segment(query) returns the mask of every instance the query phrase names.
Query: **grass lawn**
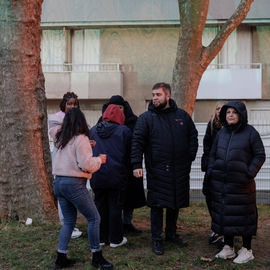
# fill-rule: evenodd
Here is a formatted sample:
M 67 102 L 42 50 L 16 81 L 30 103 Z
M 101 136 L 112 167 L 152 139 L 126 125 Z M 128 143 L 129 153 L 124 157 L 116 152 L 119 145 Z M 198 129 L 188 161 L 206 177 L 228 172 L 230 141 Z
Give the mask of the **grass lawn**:
M 205 203 L 193 203 L 190 208 L 180 210 L 178 225 L 178 232 L 182 238 L 189 242 L 189 246 L 185 248 L 179 248 L 172 244 L 164 242 L 165 254 L 161 256 L 157 256 L 151 252 L 151 239 L 149 217 L 149 208 L 136 209 L 134 216 L 134 224 L 144 231 L 138 235 L 127 235 L 128 243 L 124 246 L 113 249 L 107 246 L 103 247 L 103 253 L 106 258 L 115 264 L 115 269 L 143 270 L 150 269 L 156 270 L 197 269 L 270 269 L 270 206 L 259 205 L 259 224 L 258 233 L 252 242 L 252 246 L 255 260 L 243 265 L 236 265 L 230 260 L 225 261 L 221 259 L 214 260 L 214 256 L 219 250 L 218 246 L 208 244 L 208 239 L 210 232 L 209 224 L 211 224 Z M 14 269 L 19 270 L 44 269 L 53 269 L 56 253 L 59 229 L 60 225 L 41 225 L 33 223 L 31 226 L 26 226 L 17 222 L 0 224 L 0 270 Z M 79 260 L 74 267 L 69 269 L 83 270 L 90 269 L 95 269 L 90 265 L 91 259 L 87 238 L 86 229 L 86 223 L 83 217 L 79 216 L 77 225 L 83 232 L 83 236 L 77 239 L 71 239 L 69 246 L 69 256 Z M 236 244 L 236 248 L 241 247 L 241 240 L 237 238 Z M 206 262 L 202 260 L 202 256 L 213 260 L 210 262 Z

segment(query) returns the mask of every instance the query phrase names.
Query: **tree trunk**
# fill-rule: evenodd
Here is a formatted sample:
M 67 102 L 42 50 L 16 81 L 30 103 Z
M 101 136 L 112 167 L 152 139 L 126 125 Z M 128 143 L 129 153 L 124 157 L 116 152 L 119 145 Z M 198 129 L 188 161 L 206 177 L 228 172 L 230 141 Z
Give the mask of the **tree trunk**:
M 202 46 L 202 37 L 207 17 L 209 2 L 209 0 L 178 0 L 180 16 L 180 28 L 179 39 L 172 81 L 172 95 L 179 107 L 185 109 L 191 116 L 193 112 L 200 80 L 204 72 L 210 63 L 222 48 L 226 40 L 231 33 L 244 19 L 247 15 L 250 7 L 254 0 L 241 0 L 237 8 L 230 18 L 226 21 L 214 39 L 208 47 Z
M 1 95 L 0 104 L 0 130 L 1 134 L 0 145 L 0 219 L 5 220 L 14 219 L 23 220 L 30 216 L 35 222 L 45 222 L 55 220 L 57 214 L 52 190 L 51 160 L 49 148 L 47 129 L 47 121 L 46 102 L 44 86 L 44 78 L 41 67 L 40 52 L 40 41 L 41 37 L 40 22 L 42 0 L 15 1 L 7 0 L 1 0 L 0 13 L 0 86 Z
M 195 0 L 191 1 L 183 0 L 178 0 L 180 16 L 180 28 L 179 39 L 174 70 L 173 73 L 173 82 L 172 87 L 173 97 L 178 105 L 191 115 L 193 111 L 197 93 L 197 91 L 193 91 L 198 88 L 204 70 L 201 66 L 202 36 L 207 16 L 209 0 Z

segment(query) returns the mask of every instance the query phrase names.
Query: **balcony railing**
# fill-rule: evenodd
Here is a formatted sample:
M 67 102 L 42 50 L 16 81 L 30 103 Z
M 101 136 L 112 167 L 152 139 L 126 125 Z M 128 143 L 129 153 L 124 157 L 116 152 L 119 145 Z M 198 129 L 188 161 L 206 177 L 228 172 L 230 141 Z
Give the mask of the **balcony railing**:
M 207 70 L 211 69 L 260 69 L 262 68 L 262 64 L 260 63 L 253 63 L 237 64 L 217 64 L 213 63 L 215 64 L 210 64 L 207 69 Z
M 42 64 L 43 72 L 92 72 L 104 72 L 121 71 L 121 65 L 118 63 L 109 63 L 89 64 L 70 64 L 65 63 L 63 64 Z
M 46 97 L 49 99 L 57 99 L 71 89 L 76 92 L 80 99 L 107 99 L 114 95 L 123 95 L 123 75 L 121 69 L 121 65 L 118 63 L 101 63 L 99 64 L 57 64 L 50 65 L 44 64 L 42 65 L 45 78 Z

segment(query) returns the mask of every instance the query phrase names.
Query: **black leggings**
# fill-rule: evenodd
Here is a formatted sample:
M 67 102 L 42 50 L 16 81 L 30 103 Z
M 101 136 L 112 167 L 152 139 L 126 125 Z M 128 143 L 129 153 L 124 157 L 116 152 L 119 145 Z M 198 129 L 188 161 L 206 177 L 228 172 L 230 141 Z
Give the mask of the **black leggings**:
M 242 236 L 243 246 L 245 249 L 246 247 L 248 251 L 249 250 L 251 249 L 251 244 L 252 236 L 243 236 L 245 235 Z M 224 243 L 225 245 L 229 245 L 231 247 L 235 246 L 234 245 L 234 236 L 230 236 L 226 235 L 224 237 Z

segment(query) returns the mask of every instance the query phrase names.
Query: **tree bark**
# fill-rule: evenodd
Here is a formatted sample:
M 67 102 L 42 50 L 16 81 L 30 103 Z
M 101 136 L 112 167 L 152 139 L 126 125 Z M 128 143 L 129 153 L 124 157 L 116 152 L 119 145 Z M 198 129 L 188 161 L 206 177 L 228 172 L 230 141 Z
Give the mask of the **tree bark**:
M 23 220 L 30 216 L 35 222 L 46 222 L 55 220 L 57 213 L 52 192 L 51 160 L 48 140 L 46 102 L 44 83 L 44 78 L 41 67 L 40 52 L 40 41 L 41 37 L 40 22 L 42 0 L 1 0 L 0 13 L 0 97 L 0 130 L 1 134 L 0 145 L 1 149 L 0 154 L 0 220 L 18 219 Z
M 175 64 L 173 72 L 172 85 L 172 95 L 178 105 L 192 115 L 196 99 L 198 89 L 201 78 L 204 72 L 208 66 L 222 48 L 226 40 L 233 30 L 237 28 L 247 15 L 251 5 L 254 0 L 242 0 L 233 14 L 222 27 L 208 47 L 202 46 L 202 39 L 203 31 L 206 22 L 209 4 L 209 0 L 178 0 L 180 16 L 180 31 Z

